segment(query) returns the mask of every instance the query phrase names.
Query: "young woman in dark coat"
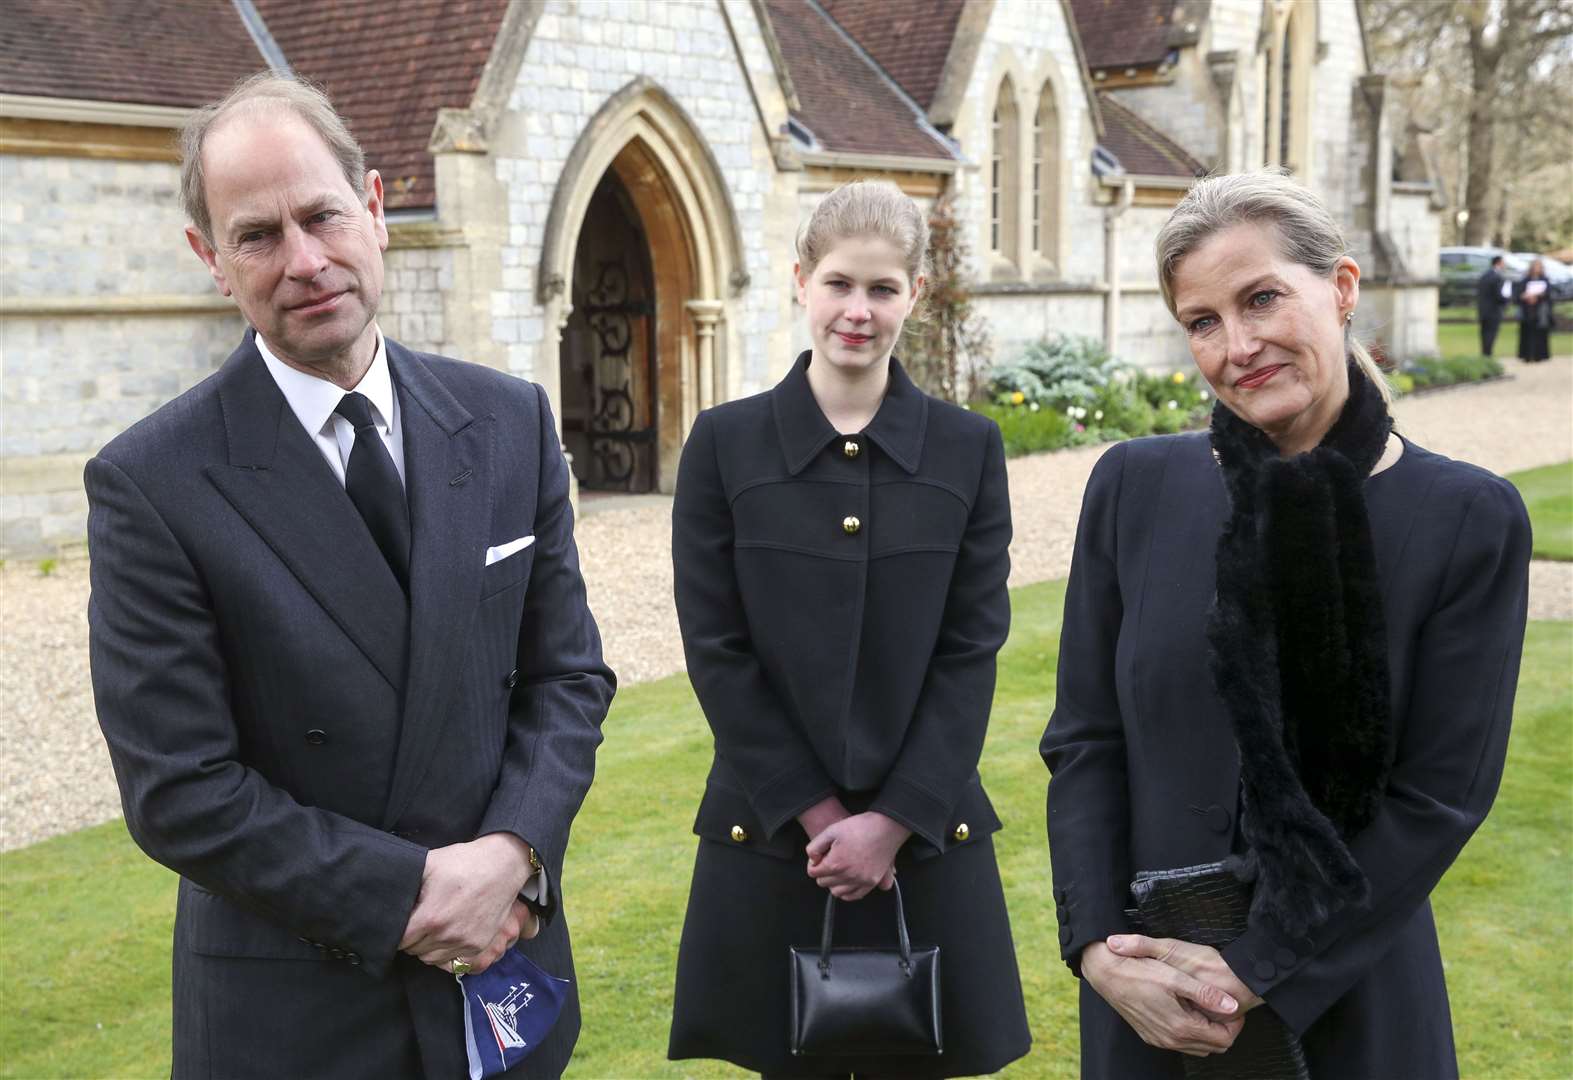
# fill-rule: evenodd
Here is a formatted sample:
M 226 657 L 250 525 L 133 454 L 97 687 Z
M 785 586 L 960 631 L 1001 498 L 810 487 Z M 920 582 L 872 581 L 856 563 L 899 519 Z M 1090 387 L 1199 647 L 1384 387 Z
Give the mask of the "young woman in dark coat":
M 1453 1033 L 1429 894 L 1488 812 L 1501 778 L 1525 624 L 1530 530 L 1519 495 L 1501 477 L 1430 452 L 1393 432 L 1382 374 L 1347 330 L 1359 297 L 1359 271 L 1322 202 L 1286 177 L 1262 172 L 1202 180 L 1182 201 L 1158 238 L 1161 289 L 1217 399 L 1211 432 L 1136 440 L 1109 450 L 1087 487 L 1065 605 L 1056 708 L 1041 745 L 1049 769 L 1048 826 L 1063 959 L 1080 977 L 1082 1072 L 1087 1078 L 1183 1077 L 1182 1056 L 1227 1053 L 1243 1029 L 1277 1018 L 1300 1038 L 1312 1078 L 1457 1077 Z M 1133 874 L 1222 862 L 1254 887 L 1247 930 L 1222 948 L 1140 935 L 1126 913 Z
M 891 184 L 851 183 L 822 200 L 798 239 L 797 289 L 813 343 L 773 390 L 701 413 L 683 451 L 674 506 L 673 547 L 677 607 L 690 677 L 715 737 L 715 756 L 695 823 L 699 844 L 677 970 L 670 1057 L 718 1057 L 770 1076 L 955 1076 L 991 1072 L 1028 1052 L 1030 1039 L 991 834 L 1001 826 L 976 772 L 994 693 L 996 654 L 1007 636 L 1010 512 L 1001 435 L 992 421 L 925 395 L 890 354 L 921 289 L 928 228 L 919 208 Z M 891 883 L 898 876 L 913 943 L 940 946 L 943 1056 L 793 1057 L 789 1047 L 788 948 L 818 943 L 827 892 L 837 897 L 836 944 L 894 946 L 897 926 Z
M 1527 362 L 1538 362 L 1550 359 L 1550 335 L 1555 326 L 1555 311 L 1543 261 L 1537 258 L 1532 263 L 1524 278 L 1515 284 L 1514 291 L 1520 314 L 1518 357 Z

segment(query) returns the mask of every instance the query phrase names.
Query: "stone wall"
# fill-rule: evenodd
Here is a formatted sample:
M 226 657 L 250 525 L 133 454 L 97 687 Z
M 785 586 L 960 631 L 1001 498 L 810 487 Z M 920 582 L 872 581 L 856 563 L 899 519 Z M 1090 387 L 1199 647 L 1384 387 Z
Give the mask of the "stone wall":
M 81 486 L 82 465 L 109 439 L 218 367 L 238 342 L 245 326 L 237 311 L 217 296 L 211 279 L 185 241 L 176 167 L 170 163 L 0 154 L 0 219 L 5 243 L 0 248 L 0 514 L 0 558 L 33 557 L 80 543 L 85 537 L 85 499 Z
M 735 359 L 734 384 L 741 393 L 765 388 L 791 358 L 779 359 L 789 348 L 789 321 L 781 289 L 768 287 L 791 268 L 790 246 L 781 244 L 783 228 L 772 216 L 795 220 L 794 193 L 772 184 L 775 167 L 727 21 L 717 6 L 650 0 L 607 0 L 591 9 L 553 0 L 533 30 L 497 143 L 512 148 L 495 160 L 496 176 L 507 189 L 508 234 L 501 252 L 505 279 L 491 297 L 494 340 L 505 347 L 508 369 L 521 376 L 555 382 L 540 366 L 554 364 L 555 333 L 537 296 L 535 274 L 541 259 L 549 210 L 565 164 L 594 115 L 614 94 L 640 75 L 653 80 L 682 108 L 714 158 L 731 201 L 752 286 L 732 306 L 729 329 L 744 345 Z M 768 55 L 748 4 L 729 3 L 726 8 L 747 64 L 768 64 Z
M 438 248 L 389 248 L 384 257 L 385 275 L 383 296 L 377 322 L 385 335 L 414 350 L 470 359 L 448 330 L 444 304 L 454 287 L 454 252 Z

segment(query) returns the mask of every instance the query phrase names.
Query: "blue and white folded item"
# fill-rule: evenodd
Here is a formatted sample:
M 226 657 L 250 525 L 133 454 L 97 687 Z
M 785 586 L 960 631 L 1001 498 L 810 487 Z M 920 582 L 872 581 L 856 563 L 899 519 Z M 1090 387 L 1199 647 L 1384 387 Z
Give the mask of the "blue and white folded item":
M 544 1041 L 560 1016 L 571 983 L 567 980 L 550 975 L 514 947 L 484 972 L 455 977 L 464 1001 L 464 1031 L 469 1067 L 469 1080 L 481 1080 L 498 1075 L 518 1064 Z

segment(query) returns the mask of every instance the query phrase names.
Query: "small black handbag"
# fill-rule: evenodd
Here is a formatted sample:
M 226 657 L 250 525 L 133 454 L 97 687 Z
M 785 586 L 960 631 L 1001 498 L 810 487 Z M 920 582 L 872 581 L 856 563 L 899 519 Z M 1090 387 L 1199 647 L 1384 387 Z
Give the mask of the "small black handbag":
M 1126 912 L 1136 929 L 1144 935 L 1178 939 L 1220 949 L 1246 931 L 1252 896 L 1252 885 L 1239 879 L 1227 863 L 1219 862 L 1170 870 L 1137 872 L 1130 888 L 1136 907 Z M 1299 1037 L 1269 1008 L 1259 1008 L 1247 1015 L 1244 1027 L 1228 1052 L 1208 1057 L 1182 1057 L 1186 1080 L 1310 1080 L 1309 1069 Z
M 791 1015 L 791 1052 L 795 1055 L 841 1056 L 941 1054 L 942 1050 L 938 946 L 913 947 L 909 939 L 899 885 L 892 886 L 896 905 L 898 947 L 832 947 L 835 898 L 827 895 L 820 945 L 790 947 Z

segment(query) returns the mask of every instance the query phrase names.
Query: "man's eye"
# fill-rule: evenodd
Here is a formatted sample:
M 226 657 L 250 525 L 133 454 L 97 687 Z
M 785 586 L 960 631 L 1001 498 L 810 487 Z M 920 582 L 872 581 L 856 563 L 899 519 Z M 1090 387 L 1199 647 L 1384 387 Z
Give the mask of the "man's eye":
M 242 234 L 239 238 L 239 242 L 243 244 L 249 244 L 257 242 L 266 237 L 267 232 L 259 230 L 254 230 Z
M 331 210 L 325 210 L 311 216 L 308 220 L 308 224 L 317 224 L 325 222 L 335 216 L 336 212 Z
M 1262 290 L 1255 293 L 1250 297 L 1249 302 L 1250 306 L 1255 307 L 1264 307 L 1271 303 L 1278 295 L 1277 290 Z

